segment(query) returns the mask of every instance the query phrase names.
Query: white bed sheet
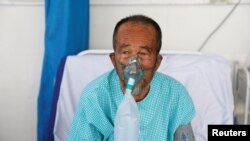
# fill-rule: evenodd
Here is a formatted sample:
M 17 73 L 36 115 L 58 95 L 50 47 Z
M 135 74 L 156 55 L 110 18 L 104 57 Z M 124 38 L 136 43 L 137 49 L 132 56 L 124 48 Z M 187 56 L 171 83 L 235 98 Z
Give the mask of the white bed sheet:
M 194 130 L 196 141 L 207 141 L 207 124 L 233 124 L 233 112 L 234 108 L 232 88 L 232 83 L 231 74 L 233 69 L 231 64 L 221 57 L 215 55 L 195 54 L 176 54 L 163 54 L 162 64 L 158 70 L 159 71 L 171 76 L 180 81 L 186 87 L 194 102 L 196 111 L 196 115 L 192 122 L 192 126 Z M 57 109 L 54 130 L 54 137 L 56 141 L 65 141 L 67 137 L 72 119 L 74 114 L 76 105 L 83 89 L 86 84 L 101 74 L 113 68 L 108 56 L 108 54 L 104 54 L 89 54 L 91 55 L 86 54 L 81 56 L 71 56 L 67 57 L 62 81 L 60 90 L 60 94 L 57 105 Z

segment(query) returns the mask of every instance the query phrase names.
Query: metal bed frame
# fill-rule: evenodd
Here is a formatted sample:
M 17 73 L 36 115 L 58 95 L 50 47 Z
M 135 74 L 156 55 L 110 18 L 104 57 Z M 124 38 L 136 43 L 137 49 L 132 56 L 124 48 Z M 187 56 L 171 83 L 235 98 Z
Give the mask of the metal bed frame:
M 236 63 L 235 68 L 234 81 L 233 79 L 234 84 L 233 89 L 234 95 L 235 115 L 235 124 L 250 124 L 250 70 L 243 66 L 240 66 L 240 65 Z

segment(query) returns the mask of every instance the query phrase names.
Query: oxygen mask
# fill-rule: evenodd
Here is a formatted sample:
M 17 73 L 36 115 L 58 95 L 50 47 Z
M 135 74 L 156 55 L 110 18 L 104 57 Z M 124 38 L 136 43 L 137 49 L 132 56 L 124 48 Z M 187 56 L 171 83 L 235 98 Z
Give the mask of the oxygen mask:
M 127 63 L 124 69 L 124 75 L 126 80 L 130 79 L 128 78 L 133 78 L 136 84 L 138 82 L 143 78 L 144 74 L 139 60 L 137 56 L 133 56 L 129 58 Z

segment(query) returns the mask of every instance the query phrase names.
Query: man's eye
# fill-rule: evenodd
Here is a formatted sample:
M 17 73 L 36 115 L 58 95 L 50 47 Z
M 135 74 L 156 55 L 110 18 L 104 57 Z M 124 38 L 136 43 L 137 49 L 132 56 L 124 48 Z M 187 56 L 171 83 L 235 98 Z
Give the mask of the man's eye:
M 141 55 L 146 55 L 146 53 L 142 52 L 138 53 Z
M 138 56 L 142 59 L 148 59 L 150 55 L 150 53 L 148 52 L 139 52 Z
M 127 55 L 130 53 L 127 51 L 123 51 L 122 54 Z
M 146 56 L 144 55 L 148 55 L 148 53 L 144 52 L 140 52 L 139 55 Z

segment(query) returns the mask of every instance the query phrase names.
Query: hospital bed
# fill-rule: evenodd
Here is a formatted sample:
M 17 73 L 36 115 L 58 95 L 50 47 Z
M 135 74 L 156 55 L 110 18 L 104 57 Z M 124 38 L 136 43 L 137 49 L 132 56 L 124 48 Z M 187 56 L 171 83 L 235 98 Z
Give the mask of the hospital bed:
M 247 120 L 249 112 L 249 79 L 244 79 L 249 76 L 249 72 L 245 68 L 241 67 L 236 63 L 232 63 L 219 56 L 211 54 L 205 54 L 197 52 L 174 52 L 162 51 L 163 59 L 158 71 L 173 77 L 182 83 L 187 89 L 193 100 L 196 110 L 196 114 L 191 124 L 194 130 L 196 141 L 207 141 L 207 125 L 212 124 L 247 124 Z M 60 66 L 56 82 L 56 91 L 54 96 L 53 105 L 49 128 L 48 138 L 58 141 L 65 141 L 67 137 L 76 106 L 83 89 L 90 81 L 107 71 L 112 69 L 113 67 L 108 55 L 112 50 L 88 50 L 82 52 L 77 55 L 64 58 Z M 238 107 L 244 107 L 242 111 L 241 108 L 236 109 L 236 102 Z

